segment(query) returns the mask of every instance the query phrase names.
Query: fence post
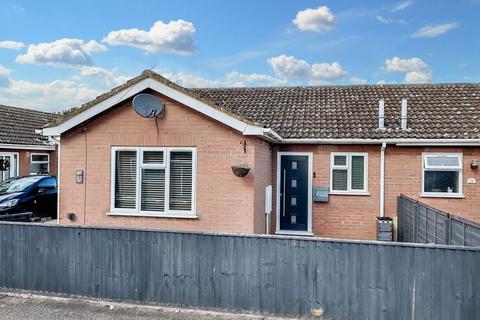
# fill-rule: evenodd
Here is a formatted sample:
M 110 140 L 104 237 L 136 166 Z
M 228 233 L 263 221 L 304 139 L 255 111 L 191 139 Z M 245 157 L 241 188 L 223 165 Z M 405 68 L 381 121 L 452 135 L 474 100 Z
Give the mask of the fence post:
M 450 214 L 447 213 L 446 226 L 446 244 L 449 245 L 451 244 L 451 218 Z
M 397 241 L 398 241 L 402 242 L 403 240 L 402 220 L 402 201 L 401 196 L 397 196 Z
M 414 233 L 413 238 L 414 238 L 413 242 L 416 243 L 418 243 L 418 210 L 419 206 L 417 201 L 416 201 L 413 203 L 414 207 L 413 213 L 414 215 Z

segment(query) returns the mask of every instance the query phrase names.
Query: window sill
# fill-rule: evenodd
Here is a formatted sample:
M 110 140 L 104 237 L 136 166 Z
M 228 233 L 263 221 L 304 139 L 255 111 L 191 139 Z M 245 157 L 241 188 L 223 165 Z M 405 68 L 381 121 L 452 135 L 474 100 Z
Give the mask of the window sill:
M 275 235 L 281 235 L 298 236 L 313 236 L 313 233 L 308 231 L 299 231 L 283 230 L 279 230 L 275 232 Z
M 151 213 L 135 213 L 115 212 L 108 212 L 107 215 L 110 216 L 121 216 L 140 217 L 161 218 L 168 218 L 189 219 L 198 219 L 198 216 L 195 214 L 169 214 L 157 213 L 159 214 Z
M 345 192 L 331 191 L 330 190 L 329 195 L 337 195 L 354 196 L 370 196 L 370 193 L 368 192 Z
M 423 193 L 419 195 L 421 196 L 419 197 L 426 198 L 456 198 L 460 199 L 465 198 L 465 195 L 463 194 L 447 194 L 449 193 L 441 194 L 433 194 Z

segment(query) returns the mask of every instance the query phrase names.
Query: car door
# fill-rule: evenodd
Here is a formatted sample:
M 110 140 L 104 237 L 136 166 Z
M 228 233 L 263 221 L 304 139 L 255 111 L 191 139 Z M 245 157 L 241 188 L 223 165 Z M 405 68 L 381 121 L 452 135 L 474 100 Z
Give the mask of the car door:
M 34 216 L 42 218 L 47 217 L 56 218 L 57 210 L 57 182 L 55 177 L 48 177 L 38 182 L 36 187 L 34 189 L 34 201 L 33 212 Z

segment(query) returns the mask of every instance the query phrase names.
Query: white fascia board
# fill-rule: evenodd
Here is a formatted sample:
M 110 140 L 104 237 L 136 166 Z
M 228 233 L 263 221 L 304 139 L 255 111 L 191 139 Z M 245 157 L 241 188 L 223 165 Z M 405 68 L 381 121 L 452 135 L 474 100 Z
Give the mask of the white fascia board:
M 398 146 L 480 146 L 480 139 L 284 139 L 281 143 L 286 144 L 384 144 L 382 143 L 390 144 L 394 144 Z
M 263 136 L 264 132 L 264 128 L 248 124 L 241 120 L 236 118 L 182 92 L 166 85 L 154 79 L 147 78 L 125 89 L 111 97 L 82 112 L 56 127 L 46 128 L 42 129 L 42 134 L 46 136 L 59 136 L 63 133 L 74 127 L 107 110 L 122 101 L 127 99 L 144 90 L 150 88 L 183 104 L 191 108 L 240 132 L 244 135 L 250 135 Z
M 171 98 L 203 114 L 228 126 L 236 130 L 241 132 L 245 135 L 263 135 L 263 128 L 254 126 L 246 123 L 245 122 L 215 108 L 203 102 L 153 79 L 149 79 L 150 83 L 149 87 L 154 90 Z
M 0 144 L 0 149 L 9 149 L 28 150 L 55 150 L 55 146 L 51 145 L 26 145 L 8 144 Z
M 136 94 L 148 88 L 148 79 L 145 79 L 123 90 L 111 97 L 82 112 L 61 124 L 55 127 L 45 128 L 41 131 L 44 136 L 59 136 L 63 133 L 74 127 L 107 110 L 122 101 L 127 99 Z

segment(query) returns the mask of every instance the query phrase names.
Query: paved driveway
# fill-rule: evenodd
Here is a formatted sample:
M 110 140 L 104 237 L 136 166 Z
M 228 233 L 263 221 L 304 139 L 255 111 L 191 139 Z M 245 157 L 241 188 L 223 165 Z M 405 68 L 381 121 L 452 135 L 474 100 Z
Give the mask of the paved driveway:
M 0 320 L 15 320 L 19 319 L 28 320 L 46 320 L 57 319 L 88 320 L 92 319 L 99 320 L 155 319 L 160 320 L 185 320 L 189 319 L 202 320 L 212 319 L 223 320 L 254 320 L 267 319 L 276 320 L 280 318 L 251 315 L 214 312 L 199 310 L 173 308 L 108 302 L 108 301 L 33 295 L 13 292 L 0 292 Z

